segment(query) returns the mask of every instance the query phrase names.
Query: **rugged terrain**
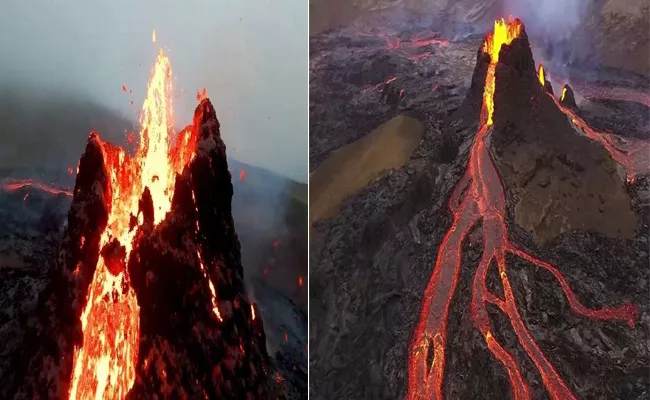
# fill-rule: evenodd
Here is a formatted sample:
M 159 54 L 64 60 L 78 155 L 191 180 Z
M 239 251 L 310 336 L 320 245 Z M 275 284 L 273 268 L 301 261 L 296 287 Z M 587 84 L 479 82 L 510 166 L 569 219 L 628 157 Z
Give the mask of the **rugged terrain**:
M 440 243 L 453 220 L 447 204 L 452 190 L 465 171 L 478 123 L 478 108 L 471 101 L 472 79 L 483 37 L 479 35 L 446 36 L 431 29 L 431 19 L 416 18 L 405 24 L 356 25 L 312 35 L 310 43 L 310 170 L 315 174 L 340 149 L 355 143 L 378 126 L 401 114 L 416 118 L 424 124 L 423 139 L 401 166 L 387 166 L 383 173 L 344 200 L 335 216 L 314 221 L 311 230 L 310 277 L 310 394 L 317 399 L 403 398 L 406 393 L 409 346 L 422 303 L 422 294 L 432 272 Z M 628 183 L 601 146 L 559 126 L 570 126 L 562 115 L 545 120 L 551 125 L 520 129 L 534 123 L 526 106 L 519 110 L 512 103 L 544 108 L 554 106 L 550 99 L 533 106 L 531 92 L 507 90 L 501 94 L 514 100 L 499 111 L 510 118 L 494 128 L 500 133 L 491 139 L 490 149 L 506 189 L 507 226 L 512 243 L 559 268 L 582 303 L 590 307 L 616 306 L 626 303 L 638 304 L 640 315 L 634 330 L 623 323 L 592 320 L 573 314 L 556 280 L 547 272 L 514 257 L 508 257 L 509 273 L 519 311 L 528 329 L 577 398 L 640 399 L 650 396 L 649 365 L 650 360 L 648 292 L 650 179 L 645 174 Z M 488 351 L 468 312 L 473 277 L 483 248 L 480 230 L 475 228 L 463 244 L 460 278 L 450 310 L 444 385 L 445 398 L 492 399 L 511 393 L 507 373 Z M 650 139 L 647 104 L 643 93 L 648 81 L 623 71 L 604 69 L 595 64 L 584 69 L 568 67 L 550 71 L 558 96 L 563 82 L 575 83 L 579 113 L 593 128 L 611 130 L 625 137 Z M 537 370 L 519 345 L 508 320 L 495 308 L 488 308 L 497 339 L 512 352 L 536 399 L 549 398 Z M 551 214 L 561 217 L 557 223 L 536 219 L 537 201 L 555 202 Z M 603 98 L 622 89 L 629 95 L 609 100 Z M 537 161 L 530 165 L 523 155 L 532 151 Z M 488 285 L 492 288 L 498 277 L 488 276 Z M 546 142 L 543 133 L 554 129 L 553 133 Z M 604 218 L 596 227 L 591 217 Z M 338 173 L 354 174 L 349 168 Z
M 482 33 L 488 30 L 493 20 L 504 15 L 517 15 L 523 18 L 540 15 L 549 17 L 539 23 L 540 35 L 545 29 L 556 31 L 557 39 L 552 44 L 564 62 L 584 63 L 591 64 L 597 63 L 607 67 L 622 69 L 646 76 L 650 75 L 650 8 L 644 0 L 580 0 L 570 3 L 549 1 L 542 4 L 531 0 L 516 1 L 502 0 L 465 0 L 459 1 L 437 0 L 432 1 L 414 0 L 365 0 L 343 1 L 310 0 L 310 34 L 317 34 L 368 19 L 403 20 L 414 14 L 421 15 L 434 25 L 439 21 L 453 22 L 460 32 Z M 564 20 L 563 15 L 580 13 L 580 21 L 571 20 L 571 27 L 561 26 Z M 543 33 L 539 38 L 543 40 Z

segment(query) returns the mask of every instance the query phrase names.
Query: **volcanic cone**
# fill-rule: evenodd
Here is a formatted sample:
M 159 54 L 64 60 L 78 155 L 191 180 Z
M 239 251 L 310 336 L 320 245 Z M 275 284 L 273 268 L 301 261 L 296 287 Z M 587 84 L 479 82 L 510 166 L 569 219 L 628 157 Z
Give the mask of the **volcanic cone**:
M 636 218 L 631 208 L 631 202 L 617 170 L 617 165 L 602 144 L 590 139 L 572 125 L 571 121 L 547 93 L 548 80 L 542 85 L 535 70 L 533 58 L 525 28 L 510 45 L 503 46 L 495 72 L 494 115 L 494 127 L 491 137 L 491 150 L 507 191 L 518 194 L 514 212 L 515 221 L 540 243 L 544 243 L 564 232 L 574 229 L 596 230 L 611 237 L 631 237 L 636 229 Z M 477 64 L 472 82 L 480 82 L 485 60 L 482 56 Z M 468 96 L 475 96 L 478 92 L 475 88 Z M 480 100 L 469 100 L 474 104 Z
M 632 304 L 594 309 L 585 306 L 575 294 L 561 272 L 554 266 L 521 249 L 510 237 L 507 217 L 511 209 L 507 201 L 519 197 L 514 209 L 515 221 L 541 242 L 570 229 L 579 228 L 591 222 L 588 218 L 595 212 L 605 213 L 605 209 L 590 210 L 606 202 L 610 206 L 628 207 L 628 214 L 617 214 L 614 218 L 626 217 L 635 221 L 620 178 L 616 176 L 613 162 L 602 144 L 578 135 L 569 123 L 568 117 L 584 126 L 575 116 L 563 109 L 538 81 L 523 23 L 517 19 L 507 22 L 503 19 L 495 22 L 494 31 L 487 35 L 481 50 L 486 55 L 479 57 L 467 104 L 474 105 L 478 94 L 482 96 L 479 127 L 471 147 L 467 170 L 450 195 L 449 208 L 453 215 L 453 223 L 441 242 L 431 277 L 424 291 L 419 319 L 410 345 L 408 399 L 442 398 L 446 359 L 449 311 L 458 284 L 462 260 L 462 244 L 474 227 L 480 223 L 479 235 L 483 238 L 482 254 L 474 273 L 469 306 L 472 324 L 480 333 L 489 352 L 506 369 L 514 399 L 531 398 L 530 387 L 513 355 L 502 345 L 503 341 L 491 320 L 487 305 L 494 305 L 507 317 L 519 343 L 539 372 L 550 398 L 572 400 L 575 396 L 532 337 L 520 314 L 508 273 L 508 254 L 521 258 L 551 273 L 560 285 L 572 312 L 585 317 L 607 321 L 623 320 L 633 329 L 638 317 L 638 307 Z M 488 287 L 487 278 L 491 269 L 498 274 L 503 294 Z M 629 220 L 619 225 L 600 227 L 601 231 L 614 228 L 609 234 L 622 234 L 621 228 L 634 229 Z M 588 201 L 595 191 L 600 203 Z M 579 215 L 580 207 L 587 208 L 587 215 Z M 597 184 L 604 184 L 610 192 L 606 193 Z M 476 89 L 482 77 L 483 91 Z M 599 139 L 594 131 L 589 131 L 594 138 Z
M 191 130 L 179 136 L 179 142 L 189 145 L 190 160 L 174 177 L 170 210 L 161 217 L 156 214 L 160 199 L 147 186 L 141 193 L 129 221 L 130 242 L 119 241 L 115 237 L 102 244 L 102 236 L 112 213 L 111 200 L 121 187 L 114 187 L 109 175 L 115 166 L 110 162 L 116 149 L 92 133 L 81 158 L 66 230 L 57 266 L 51 271 L 49 284 L 39 299 L 37 317 L 28 339 L 21 367 L 24 371 L 17 398 L 43 398 L 54 399 L 74 397 L 73 393 L 100 393 L 102 398 L 215 398 L 232 399 L 277 397 L 272 379 L 262 323 L 245 292 L 239 242 L 231 214 L 232 184 L 219 122 L 208 98 L 201 101 L 195 112 Z M 109 360 L 84 359 L 80 356 L 109 339 L 116 332 L 127 332 L 120 339 L 137 347 L 111 358 L 121 374 L 134 373 L 128 386 L 120 386 L 120 378 L 109 373 L 102 378 L 102 368 L 110 368 Z M 130 299 L 127 293 L 133 293 L 138 306 L 117 308 L 125 313 L 116 319 L 121 324 L 101 333 L 99 342 L 85 330 L 93 318 L 114 321 L 115 315 L 101 316 L 101 312 Z M 107 280 L 123 278 L 118 285 L 98 296 L 92 295 L 98 275 Z M 184 159 L 181 151 L 171 156 L 172 162 Z M 131 320 L 129 310 L 137 311 Z M 101 276 L 100 266 L 108 270 Z M 87 305 L 92 299 L 94 309 Z

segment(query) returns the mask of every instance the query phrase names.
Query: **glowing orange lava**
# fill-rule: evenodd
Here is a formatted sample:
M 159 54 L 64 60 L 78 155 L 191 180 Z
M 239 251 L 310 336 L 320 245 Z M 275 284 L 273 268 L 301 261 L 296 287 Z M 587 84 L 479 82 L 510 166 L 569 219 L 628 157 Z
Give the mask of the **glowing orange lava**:
M 0 183 L 0 190 L 13 192 L 18 190 L 31 188 L 39 190 L 55 195 L 62 194 L 68 196 L 72 196 L 72 192 L 68 190 L 60 188 L 50 185 L 31 179 L 15 179 L 9 178 Z
M 545 86 L 545 76 L 543 64 L 540 63 L 538 70 L 538 78 L 542 86 Z
M 181 172 L 192 156 L 197 139 L 188 130 L 178 134 L 175 147 L 170 142 L 174 124 L 172 109 L 172 74 L 170 61 L 161 50 L 155 61 L 141 115 L 140 143 L 133 157 L 120 148 L 101 141 L 106 171 L 110 179 L 109 192 L 110 199 L 108 224 L 102 235 L 100 244 L 102 248 L 116 239 L 126 252 L 119 271 L 110 272 L 104 257 L 100 256 L 90 285 L 81 319 L 83 334 L 83 345 L 75 349 L 69 395 L 69 399 L 121 399 L 125 397 L 134 382 L 139 343 L 139 308 L 134 291 L 130 286 L 127 265 L 137 230 L 130 228 L 131 215 L 140 217 L 138 203 L 145 188 L 149 188 L 154 206 L 154 224 L 160 223 L 171 208 L 175 174 Z
M 511 253 L 551 272 L 558 281 L 573 312 L 586 317 L 604 320 L 623 320 L 633 327 L 639 311 L 633 304 L 615 308 L 590 309 L 581 304 L 557 268 L 526 253 L 510 242 L 504 218 L 506 203 L 503 187 L 484 139 L 490 134 L 493 122 L 495 79 L 495 71 L 502 46 L 509 44 L 521 34 L 523 24 L 517 19 L 507 22 L 502 19 L 495 22 L 494 32 L 487 35 L 483 48 L 484 52 L 490 55 L 490 62 L 486 76 L 481 114 L 481 123 L 471 150 L 468 168 L 452 193 L 449 204 L 453 217 L 453 223 L 441 242 L 433 272 L 424 292 L 420 316 L 411 343 L 409 355 L 408 399 L 443 399 L 442 391 L 449 308 L 457 285 L 461 264 L 461 246 L 465 237 L 478 222 L 482 220 L 483 252 L 472 283 L 471 316 L 475 327 L 480 331 L 491 354 L 502 364 L 508 375 L 515 400 L 529 399 L 531 395 L 529 387 L 522 375 L 515 359 L 497 340 L 492 333 L 486 303 L 495 304 L 508 318 L 520 344 L 539 371 L 543 382 L 551 398 L 558 400 L 574 400 L 574 396 L 537 345 L 518 312 L 513 291 L 507 276 L 506 254 Z M 486 276 L 494 260 L 496 264 L 504 291 L 504 299 L 489 291 L 486 285 Z
M 562 89 L 560 101 L 564 101 L 567 90 L 567 88 L 565 84 Z

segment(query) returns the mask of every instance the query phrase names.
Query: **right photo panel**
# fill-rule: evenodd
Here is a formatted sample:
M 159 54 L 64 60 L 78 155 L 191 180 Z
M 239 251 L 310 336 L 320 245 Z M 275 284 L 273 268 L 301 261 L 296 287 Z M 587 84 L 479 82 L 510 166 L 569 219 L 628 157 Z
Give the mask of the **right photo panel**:
M 649 282 L 650 160 L 650 19 L 646 2 L 622 0 L 533 1 L 529 0 L 393 1 L 374 0 L 344 1 L 310 0 L 309 287 L 309 392 L 312 399 L 646 399 L 650 392 L 650 287 Z

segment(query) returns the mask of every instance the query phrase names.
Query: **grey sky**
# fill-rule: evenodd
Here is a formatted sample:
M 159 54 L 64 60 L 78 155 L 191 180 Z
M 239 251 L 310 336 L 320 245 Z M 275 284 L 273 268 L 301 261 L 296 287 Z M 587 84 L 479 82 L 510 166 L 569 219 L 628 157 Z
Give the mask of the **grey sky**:
M 307 0 L 94 0 L 33 0 L 28 1 L 10 1 L 9 12 L 0 13 L 0 79 L 30 86 L 47 88 L 87 97 L 133 120 L 137 109 L 141 107 L 150 70 L 158 50 L 163 47 L 171 59 L 176 89 L 187 90 L 174 104 L 177 125 L 181 127 L 189 123 L 196 103 L 195 92 L 205 86 L 218 114 L 229 155 L 241 161 L 264 167 L 305 183 L 308 175 L 308 87 Z M 157 43 L 152 43 L 152 29 L 156 29 Z M 86 139 L 88 132 L 79 132 L 80 141 Z M 122 93 L 122 84 L 134 93 Z

